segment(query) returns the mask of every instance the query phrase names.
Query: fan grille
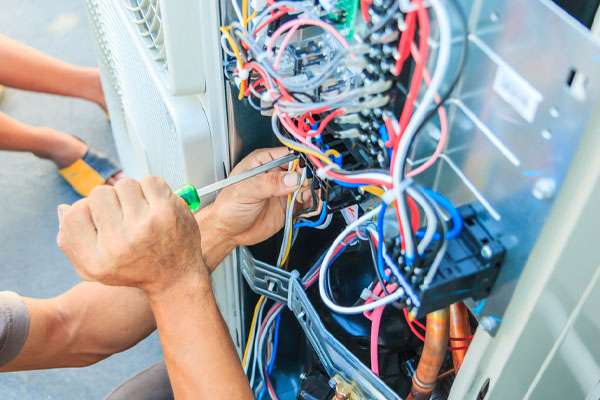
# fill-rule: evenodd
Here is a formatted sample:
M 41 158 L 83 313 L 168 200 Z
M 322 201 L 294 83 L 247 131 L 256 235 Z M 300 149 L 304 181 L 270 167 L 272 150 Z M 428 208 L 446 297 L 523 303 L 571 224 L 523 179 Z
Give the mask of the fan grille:
M 187 182 L 180 141 L 167 108 L 143 63 L 114 7 L 110 1 L 87 0 L 92 22 L 92 28 L 100 47 L 100 61 L 109 73 L 112 86 L 119 100 L 126 125 L 126 133 L 112 127 L 115 135 L 129 136 L 134 132 L 142 139 L 151 174 L 163 177 L 172 188 L 178 187 Z
M 133 21 L 137 28 L 139 33 L 150 52 L 153 59 L 159 66 L 162 69 L 168 70 L 168 65 L 164 40 L 164 35 L 161 15 L 160 4 L 158 0 L 124 0 L 124 5 L 130 12 Z

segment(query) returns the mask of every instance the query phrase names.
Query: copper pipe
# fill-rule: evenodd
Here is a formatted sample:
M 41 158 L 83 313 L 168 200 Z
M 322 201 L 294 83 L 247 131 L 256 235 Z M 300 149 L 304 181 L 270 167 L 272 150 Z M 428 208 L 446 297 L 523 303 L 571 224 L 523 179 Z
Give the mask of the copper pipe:
M 471 335 L 471 328 L 470 328 L 468 312 L 467 308 L 463 302 L 458 302 L 450 306 L 450 328 L 449 326 L 450 337 L 457 338 L 464 338 Z M 455 374 L 458 374 L 460 368 L 464 360 L 464 358 L 467 352 L 467 349 L 463 349 L 459 350 L 453 350 L 452 355 Z M 465 341 L 451 341 L 451 347 L 461 347 L 468 346 L 472 340 Z
M 425 342 L 416 372 L 413 376 L 411 392 L 408 399 L 419 400 L 428 400 L 436 384 L 438 375 L 446 353 L 449 336 L 449 310 L 447 308 L 427 314 L 427 318 L 425 338 Z

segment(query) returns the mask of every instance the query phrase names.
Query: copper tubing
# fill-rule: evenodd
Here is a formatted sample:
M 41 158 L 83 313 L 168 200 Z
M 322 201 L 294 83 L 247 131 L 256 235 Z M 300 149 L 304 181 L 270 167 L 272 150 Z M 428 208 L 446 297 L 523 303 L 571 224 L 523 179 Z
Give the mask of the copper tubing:
M 468 312 L 467 308 L 463 302 L 458 302 L 450 306 L 450 325 L 449 329 L 450 337 L 457 338 L 464 338 L 471 335 L 471 328 L 470 328 Z M 464 360 L 467 350 L 468 349 L 463 349 L 459 350 L 453 350 L 452 354 L 454 370 L 457 375 Z M 451 347 L 461 347 L 468 346 L 472 340 L 464 341 L 451 341 Z
M 411 392 L 408 399 L 419 400 L 428 400 L 435 386 L 440 369 L 446 353 L 449 337 L 449 311 L 448 308 L 436 311 L 427 315 L 426 329 L 424 346 L 416 372 L 413 376 Z

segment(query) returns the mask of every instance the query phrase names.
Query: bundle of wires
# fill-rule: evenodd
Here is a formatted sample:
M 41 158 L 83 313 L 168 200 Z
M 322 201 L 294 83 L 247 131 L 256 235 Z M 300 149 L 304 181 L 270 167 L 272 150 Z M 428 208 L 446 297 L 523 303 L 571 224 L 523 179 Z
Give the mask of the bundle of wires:
M 335 151 L 323 145 L 322 138 L 330 123 L 345 115 L 356 113 L 375 106 L 366 99 L 387 85 L 385 81 L 368 85 L 344 80 L 335 93 L 322 94 L 317 100 L 311 95 L 342 71 L 350 71 L 357 76 L 361 75 L 363 44 L 369 42 L 371 34 L 395 23 L 402 16 L 399 0 L 391 0 L 386 13 L 372 19 L 371 1 L 361 1 L 361 13 L 368 26 L 361 39 L 350 43 L 336 27 L 322 19 L 319 7 L 312 1 L 268 1 L 264 9 L 249 15 L 247 0 L 243 0 L 241 10 L 236 0 L 231 0 L 239 20 L 221 28 L 223 48 L 235 65 L 232 75 L 240 86 L 239 99 L 247 98 L 251 104 L 262 111 L 272 110 L 271 126 L 276 137 L 285 146 L 303 154 L 316 169 L 316 177 L 345 187 L 360 188 L 381 198 L 381 203 L 347 226 L 302 281 L 306 288 L 318 280 L 319 293 L 324 303 L 335 312 L 343 314 L 365 313 L 374 318 L 375 332 L 385 305 L 397 303 L 405 307 L 419 307 L 421 303 L 414 282 L 406 277 L 417 271 L 422 273 L 421 287 L 427 287 L 433 279 L 446 250 L 447 241 L 457 236 L 461 228 L 460 216 L 449 201 L 433 191 L 416 186 L 412 179 L 435 164 L 445 147 L 448 136 L 448 119 L 444 104 L 457 83 L 467 54 L 465 46 L 457 74 L 444 96 L 439 95 L 450 64 L 452 34 L 449 13 L 443 0 L 429 0 L 427 8 L 424 0 L 412 0 L 414 9 L 404 15 L 396 59 L 390 72 L 398 77 L 408 65 L 407 60 L 412 57 L 414 64 L 405 102 L 399 117 L 387 112 L 384 125 L 380 130 L 389 154 L 389 169 L 346 170 L 336 157 Z M 361 239 L 368 240 L 374 245 L 373 254 L 379 292 L 363 304 L 348 306 L 336 304 L 328 293 L 327 270 L 347 245 Z M 267 392 L 271 398 L 277 398 L 269 379 L 275 358 L 280 314 L 285 307 L 281 304 L 273 304 L 263 319 L 267 301 L 262 296 L 256 306 L 243 361 L 244 367 L 253 385 L 257 369 L 262 380 L 256 387 L 259 398 Z M 306 74 L 291 76 L 285 73 L 286 51 L 298 31 L 308 27 L 321 30 L 333 49 L 321 67 Z M 285 266 L 296 234 L 301 228 L 326 228 L 331 220 L 324 202 L 317 220 L 294 219 L 293 208 L 297 192 L 289 196 L 282 245 L 277 262 L 279 267 Z M 435 151 L 414 169 L 406 171 L 408 156 L 418 134 L 429 120 L 438 114 L 440 135 Z M 398 233 L 393 235 L 385 229 L 384 222 L 392 213 L 398 224 Z M 400 257 L 392 257 L 386 248 L 391 239 L 401 247 Z M 444 211 L 451 217 L 452 229 L 447 230 Z M 460 12 L 462 19 L 466 42 L 467 29 L 464 16 Z M 430 27 L 432 14 L 435 18 L 435 30 Z M 269 345 L 271 350 L 269 359 L 264 354 Z M 434 49 L 429 47 L 435 38 L 438 42 Z M 426 65 L 435 65 L 431 75 Z M 268 31 L 274 22 L 277 29 Z M 431 31 L 437 32 L 437 38 L 432 37 Z

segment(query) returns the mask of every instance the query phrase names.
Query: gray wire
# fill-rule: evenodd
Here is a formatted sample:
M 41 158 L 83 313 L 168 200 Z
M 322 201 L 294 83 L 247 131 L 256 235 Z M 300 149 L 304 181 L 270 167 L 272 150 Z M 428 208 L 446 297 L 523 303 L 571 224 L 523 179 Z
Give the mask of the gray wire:
M 424 197 L 421 191 L 409 185 L 406 190 L 409 195 L 422 207 L 425 212 L 427 221 L 427 225 L 425 234 L 423 238 L 418 245 L 417 250 L 419 254 L 423 254 L 428 246 L 432 241 L 437 229 L 437 220 L 435 212 L 432 207 L 430 203 Z
M 436 255 L 432 264 L 429 270 L 424 279 L 423 283 L 423 287 L 426 288 L 430 285 L 434 278 L 446 252 L 448 244 L 448 240 L 444 240 L 442 246 Z M 441 222 L 442 232 L 442 238 L 445 238 L 447 231 L 447 225 L 443 215 L 438 205 L 435 201 L 431 201 L 432 205 L 438 217 Z
M 362 35 L 363 40 L 387 24 L 399 10 L 399 4 L 398 0 L 396 0 L 389 8 L 386 14 L 377 24 L 370 28 L 367 32 Z
M 262 322 L 264 309 L 267 302 L 265 299 L 261 304 L 257 318 L 257 326 L 255 329 L 255 339 L 253 344 L 254 348 L 254 357 L 252 365 L 252 371 L 250 381 L 250 387 L 252 387 L 254 383 L 256 371 L 257 362 L 258 348 L 258 331 L 261 320 Z
M 263 355 L 264 349 L 268 335 L 268 331 L 270 327 L 273 323 L 277 317 L 283 310 L 286 306 L 281 306 L 277 311 L 273 313 L 267 321 L 263 334 L 259 339 L 259 344 L 258 353 L 255 355 L 258 359 L 258 366 L 260 375 L 263 382 L 266 382 L 265 378 L 264 369 L 264 359 Z M 274 307 L 278 304 L 276 303 L 273 307 Z
M 238 20 L 241 21 L 243 20 L 243 15 L 240 9 L 240 7 L 237 0 L 231 0 L 232 5 L 237 17 L 238 17 Z

